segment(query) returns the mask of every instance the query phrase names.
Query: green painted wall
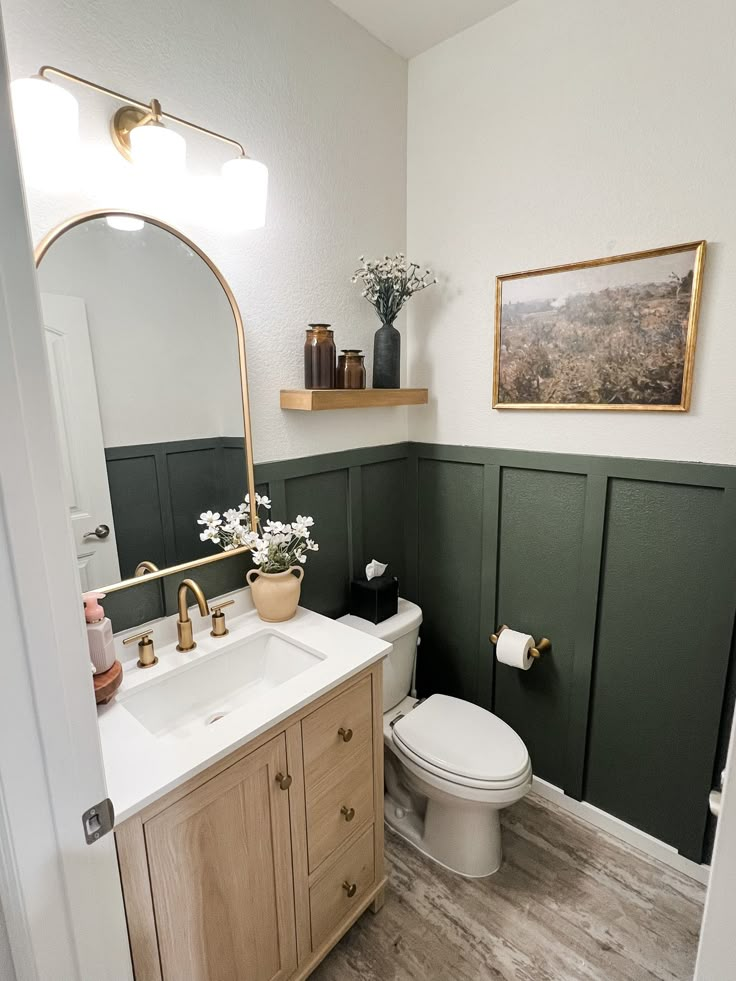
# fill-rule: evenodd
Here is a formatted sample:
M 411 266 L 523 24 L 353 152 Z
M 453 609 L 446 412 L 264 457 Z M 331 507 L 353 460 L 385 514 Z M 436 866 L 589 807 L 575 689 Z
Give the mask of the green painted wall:
M 711 836 L 707 826 L 707 796 L 728 735 L 736 681 L 727 684 L 736 600 L 736 469 L 730 467 L 420 444 L 399 444 L 260 465 L 255 469 L 258 486 L 272 498 L 276 517 L 313 514 L 321 551 L 308 559 L 302 599 L 305 606 L 334 617 L 346 611 L 349 579 L 373 557 L 386 561 L 400 578 L 402 594 L 421 603 L 424 612 L 419 677 L 421 694 L 443 691 L 485 705 L 510 723 L 525 740 L 537 775 L 669 843 L 697 861 Z M 109 596 L 106 606 L 117 630 L 175 610 L 176 577 Z M 553 651 L 527 673 L 496 664 L 487 635 L 501 622 L 552 640 Z M 194 573 L 210 596 L 242 586 L 248 559 L 231 558 Z M 178 520 L 190 520 L 186 507 Z
M 409 466 L 418 472 L 418 568 L 416 597 L 425 613 L 419 677 L 422 693 L 441 689 L 490 707 L 521 734 L 529 749 L 536 775 L 676 847 L 684 856 L 701 861 L 708 819 L 707 796 L 728 730 L 733 700 L 727 681 L 736 605 L 736 469 L 717 466 L 410 443 Z M 552 652 L 526 673 L 496 663 L 487 634 L 500 623 L 552 640 Z
M 405 566 L 404 526 L 409 499 L 406 492 L 407 444 L 397 444 L 255 466 L 257 489 L 272 498 L 274 516 L 282 520 L 300 513 L 315 517 L 315 537 L 321 549 L 309 555 L 302 593 L 302 604 L 333 618 L 346 612 L 349 582 L 354 569 L 356 574 L 372 556 L 390 562 L 392 572 L 400 576 Z M 130 524 L 137 520 L 136 539 L 141 549 L 130 558 L 153 557 L 150 543 L 163 540 L 161 512 L 169 509 L 165 522 L 172 534 L 165 541 L 175 548 L 177 528 L 186 533 L 201 510 L 202 491 L 207 492 L 211 475 L 196 483 L 191 478 L 191 467 L 211 453 L 211 448 L 193 440 L 190 446 L 176 445 L 176 453 L 155 446 L 157 462 L 149 492 L 162 484 L 166 491 L 156 498 L 154 506 L 129 517 Z M 176 611 L 176 591 L 180 577 L 172 576 L 109 595 L 104 603 L 116 632 Z M 209 597 L 243 587 L 250 558 L 234 556 L 192 572 Z M 151 447 L 130 447 L 120 451 L 135 489 L 140 463 L 152 457 Z M 226 503 L 236 503 L 245 492 L 232 486 Z M 125 489 L 121 482 L 117 489 L 118 500 L 125 501 Z M 385 508 L 386 501 L 394 501 L 394 507 Z M 177 552 L 174 561 L 185 561 Z
M 585 500 L 585 479 L 582 475 L 510 468 L 501 469 L 498 538 L 497 607 L 501 621 L 538 637 L 547 636 L 554 639 L 554 655 L 525 673 L 496 662 L 493 707 L 522 737 L 527 745 L 535 747 L 534 770 L 559 787 L 566 783 L 566 759 L 560 750 L 566 743 L 569 715 L 570 686 L 575 656 L 575 633 Z M 484 657 L 490 653 L 485 637 Z

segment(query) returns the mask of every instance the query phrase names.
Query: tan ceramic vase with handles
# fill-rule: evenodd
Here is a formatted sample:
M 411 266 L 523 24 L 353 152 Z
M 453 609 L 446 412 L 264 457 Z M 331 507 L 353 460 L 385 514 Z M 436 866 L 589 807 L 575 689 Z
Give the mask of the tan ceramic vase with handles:
M 303 569 L 299 566 L 292 566 L 288 570 L 278 573 L 266 573 L 257 568 L 249 570 L 246 577 L 248 583 L 251 588 L 253 600 L 260 618 L 268 622 L 281 622 L 291 619 L 296 613 L 299 602 Z M 291 575 L 294 571 L 297 575 Z

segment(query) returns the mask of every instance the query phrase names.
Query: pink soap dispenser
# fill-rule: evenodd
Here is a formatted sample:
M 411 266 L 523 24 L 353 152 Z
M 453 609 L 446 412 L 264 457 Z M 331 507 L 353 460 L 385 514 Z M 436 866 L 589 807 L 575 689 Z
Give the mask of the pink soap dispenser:
M 111 620 L 105 616 L 104 610 L 98 601 L 107 595 L 101 592 L 91 591 L 83 594 L 84 607 L 90 656 L 96 675 L 108 671 L 113 665 L 116 659 Z

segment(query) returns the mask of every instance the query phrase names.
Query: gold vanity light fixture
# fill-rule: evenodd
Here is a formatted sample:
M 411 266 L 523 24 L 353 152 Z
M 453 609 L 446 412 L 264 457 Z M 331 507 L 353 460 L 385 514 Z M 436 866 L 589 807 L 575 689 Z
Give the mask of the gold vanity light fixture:
M 49 65 L 43 65 L 35 76 L 15 80 L 11 86 L 14 110 L 21 143 L 33 144 L 34 155 L 38 155 L 43 143 L 46 155 L 68 149 L 78 136 L 78 103 L 72 94 L 55 83 L 52 78 L 80 85 L 124 104 L 111 117 L 110 134 L 115 148 L 142 173 L 155 179 L 169 179 L 184 172 L 186 159 L 186 141 L 180 133 L 166 124 L 183 127 L 228 145 L 238 154 L 224 163 L 221 172 L 221 186 L 228 208 L 238 210 L 240 224 L 246 228 L 259 228 L 265 224 L 268 172 L 265 165 L 249 157 L 241 143 L 220 133 L 164 111 L 157 99 L 144 103 L 77 75 Z

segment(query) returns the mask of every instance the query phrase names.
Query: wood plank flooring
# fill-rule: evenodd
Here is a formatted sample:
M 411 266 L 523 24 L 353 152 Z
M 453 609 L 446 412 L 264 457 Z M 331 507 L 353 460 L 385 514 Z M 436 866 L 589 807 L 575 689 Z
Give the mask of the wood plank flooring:
M 377 916 L 367 912 L 312 975 L 313 981 L 533 981 L 691 981 L 704 898 L 704 886 L 583 823 L 547 801 L 531 795 L 504 813 L 504 866 L 494 877 L 478 880 L 462 879 L 434 864 L 387 829 L 386 854 L 389 881 L 384 908 Z

